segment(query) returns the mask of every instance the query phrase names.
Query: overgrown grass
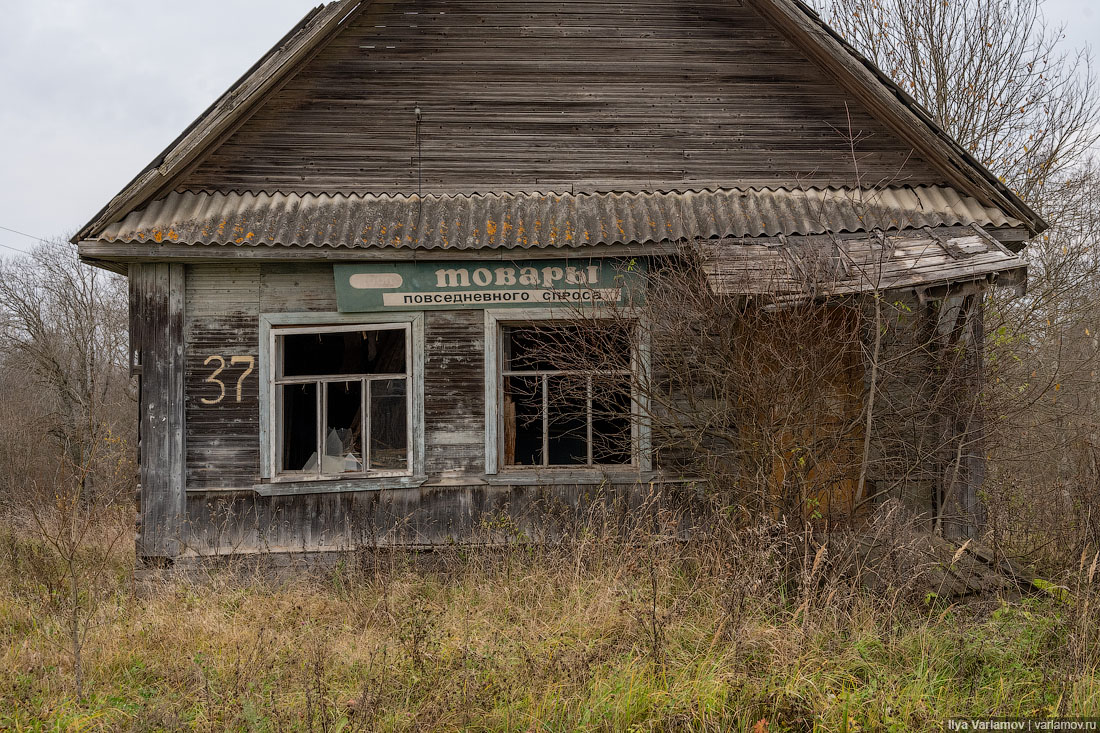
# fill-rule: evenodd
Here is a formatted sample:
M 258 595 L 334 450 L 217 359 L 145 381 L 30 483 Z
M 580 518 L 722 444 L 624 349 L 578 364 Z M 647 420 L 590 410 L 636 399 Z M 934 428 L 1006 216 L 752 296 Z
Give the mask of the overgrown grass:
M 756 537 L 751 542 L 708 549 L 707 544 L 590 542 L 565 549 L 516 549 L 444 554 L 427 561 L 400 554 L 360 554 L 323 573 L 274 582 L 233 570 L 134 586 L 125 555 L 118 559 L 116 584 L 86 647 L 87 698 L 74 700 L 63 627 L 37 599 L 25 572 L 11 565 L 25 544 L 9 539 L 0 575 L 0 730 L 212 730 L 287 731 L 412 730 L 617 731 L 621 730 L 920 731 L 940 729 L 947 716 L 1094 715 L 1100 707 L 1096 622 L 1080 600 L 1049 597 L 930 605 L 881 590 L 868 592 L 809 567 L 790 569 Z

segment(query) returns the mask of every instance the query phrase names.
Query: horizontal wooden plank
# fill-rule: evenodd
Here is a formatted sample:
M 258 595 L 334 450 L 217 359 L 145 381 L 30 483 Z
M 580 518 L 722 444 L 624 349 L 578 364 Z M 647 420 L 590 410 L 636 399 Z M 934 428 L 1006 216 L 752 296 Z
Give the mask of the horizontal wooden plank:
M 176 184 L 177 189 L 394 192 L 444 193 L 510 189 L 596 190 L 718 184 L 732 187 L 750 182 L 852 185 L 858 176 L 849 137 L 858 137 L 858 169 L 864 180 L 941 183 L 941 176 L 756 13 L 735 3 L 690 4 L 672 0 L 637 3 L 450 3 L 439 0 L 373 3 L 206 160 Z M 412 110 L 417 104 L 423 113 L 419 130 Z

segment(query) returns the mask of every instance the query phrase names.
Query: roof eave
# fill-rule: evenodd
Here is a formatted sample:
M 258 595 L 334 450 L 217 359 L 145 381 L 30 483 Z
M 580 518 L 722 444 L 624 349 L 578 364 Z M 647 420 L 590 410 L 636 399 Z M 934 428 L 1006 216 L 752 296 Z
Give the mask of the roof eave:
M 877 109 L 892 119 L 894 129 L 940 168 L 956 186 L 1022 220 L 1033 236 L 1049 228 L 1046 222 L 971 155 L 934 123 L 930 115 L 880 70 L 852 48 L 801 0 L 744 0 L 827 69 L 831 69 L 839 82 L 855 97 L 870 100 Z M 369 0 L 340 0 L 314 9 L 265 56 L 71 239 L 75 243 L 92 238 L 134 209 L 164 193 L 203 154 L 218 144 L 219 140 L 249 118 L 268 94 L 286 82 L 348 19 L 371 4 Z
M 834 74 L 836 80 L 858 99 L 860 90 L 874 98 L 880 111 L 893 118 L 895 131 L 936 164 L 954 184 L 967 191 L 996 205 L 1024 222 L 1034 237 L 1050 227 L 1034 210 L 939 126 L 927 111 L 872 62 L 852 47 L 811 8 L 802 0 L 745 0 L 746 4 L 769 20 L 792 41 Z M 905 125 L 906 117 L 917 120 L 921 126 Z

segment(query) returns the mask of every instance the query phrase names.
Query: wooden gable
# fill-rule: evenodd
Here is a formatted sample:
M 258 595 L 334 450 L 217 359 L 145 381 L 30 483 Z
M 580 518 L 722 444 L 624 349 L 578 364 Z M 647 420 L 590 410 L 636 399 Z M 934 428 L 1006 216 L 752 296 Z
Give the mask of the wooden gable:
M 735 1 L 636 0 L 631 2 L 450 2 L 443 0 L 368 2 L 283 87 L 263 100 L 249 119 L 173 183 L 175 190 L 400 193 L 431 192 L 677 190 L 712 187 L 938 184 L 946 179 L 753 10 Z M 418 140 L 414 107 L 423 111 Z

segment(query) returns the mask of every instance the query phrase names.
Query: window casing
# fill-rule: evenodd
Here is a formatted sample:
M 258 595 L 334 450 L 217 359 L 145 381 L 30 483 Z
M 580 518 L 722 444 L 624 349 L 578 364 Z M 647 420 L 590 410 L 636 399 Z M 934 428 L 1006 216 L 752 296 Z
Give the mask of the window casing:
M 268 389 L 261 406 L 262 477 L 291 491 L 298 482 L 337 481 L 342 490 L 369 489 L 405 486 L 423 473 L 423 316 L 417 313 L 376 316 L 372 314 L 275 314 L 261 316 L 262 338 L 267 347 L 261 354 L 261 374 Z
M 491 474 L 535 469 L 585 471 L 603 473 L 649 471 L 648 435 L 636 382 L 645 373 L 646 349 L 638 341 L 638 325 L 625 323 L 622 318 L 577 321 L 534 310 L 521 312 L 486 311 L 486 374 L 487 402 L 486 473 Z M 570 338 L 588 343 L 588 354 L 570 358 Z M 539 340 L 545 336 L 550 347 L 540 350 Z M 594 329 L 608 330 L 594 335 Z
M 278 475 L 305 478 L 408 475 L 411 460 L 410 327 L 406 325 L 335 326 L 322 329 L 284 329 L 275 333 L 275 385 Z

